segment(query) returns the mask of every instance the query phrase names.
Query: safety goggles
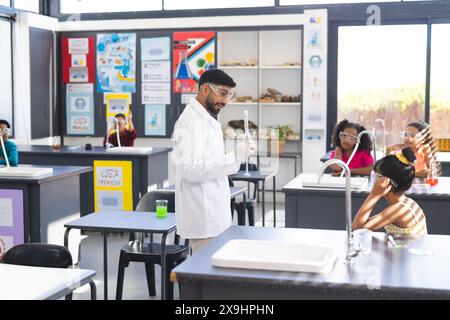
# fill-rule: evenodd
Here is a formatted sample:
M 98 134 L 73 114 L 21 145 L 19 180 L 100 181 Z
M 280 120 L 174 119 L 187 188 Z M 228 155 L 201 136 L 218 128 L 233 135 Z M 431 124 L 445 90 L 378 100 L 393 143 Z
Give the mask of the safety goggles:
M 383 175 L 379 173 L 376 173 L 376 176 L 382 178 L 386 178 L 390 180 L 390 182 L 395 189 L 396 187 L 397 189 L 398 185 L 395 181 L 390 178 Z
M 344 132 L 340 132 L 339 134 L 339 138 L 343 140 L 346 140 L 352 143 L 356 143 L 357 139 L 358 138 L 354 136 L 346 133 Z
M 412 139 L 416 137 L 419 133 L 417 132 L 405 131 L 401 131 L 400 134 L 402 139 L 408 138 Z
M 0 131 L 0 133 L 9 133 L 10 131 L 10 129 L 8 128 L 1 128 Z
M 216 95 L 222 98 L 226 98 L 229 100 L 231 100 L 234 96 L 234 92 L 230 90 L 225 89 L 224 87 L 212 84 L 208 84 L 209 87 L 213 90 Z

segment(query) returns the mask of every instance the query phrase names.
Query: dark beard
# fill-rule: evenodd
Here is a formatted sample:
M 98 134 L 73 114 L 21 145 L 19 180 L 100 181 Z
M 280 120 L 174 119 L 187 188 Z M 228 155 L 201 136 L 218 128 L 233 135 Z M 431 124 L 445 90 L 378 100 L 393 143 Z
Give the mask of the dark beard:
M 220 109 L 216 111 L 214 104 L 210 102 L 209 95 L 208 96 L 206 99 L 206 104 L 207 110 L 210 114 L 212 116 L 215 118 L 216 118 L 220 111 Z

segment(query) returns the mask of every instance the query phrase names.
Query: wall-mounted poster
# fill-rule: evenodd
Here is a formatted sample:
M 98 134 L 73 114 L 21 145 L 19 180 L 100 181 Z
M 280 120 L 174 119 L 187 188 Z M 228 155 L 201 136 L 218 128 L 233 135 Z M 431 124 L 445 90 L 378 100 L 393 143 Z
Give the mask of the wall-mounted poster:
M 94 110 L 93 103 L 94 99 L 93 94 L 93 85 L 87 86 L 72 84 L 67 85 L 66 100 L 66 121 L 67 133 L 73 135 L 90 135 L 94 134 Z
M 170 60 L 170 37 L 159 37 L 157 38 L 151 38 L 141 39 L 141 60 Z
M 169 60 L 165 61 L 142 61 L 141 66 L 142 64 L 142 82 L 170 82 L 170 71 L 171 65 Z
M 133 210 L 132 185 L 132 161 L 102 161 L 94 160 L 94 187 L 95 209 L 96 212 L 104 209 L 127 210 Z
M 0 260 L 6 251 L 10 249 L 13 246 L 24 243 L 24 218 L 23 195 L 23 190 L 4 189 L 0 189 Z
M 173 87 L 174 92 L 179 93 L 193 93 L 197 92 L 197 83 L 202 73 L 207 70 L 215 68 L 215 32 L 209 31 L 194 31 L 190 32 L 174 32 L 173 37 L 173 68 L 174 72 Z
M 166 105 L 145 105 L 145 135 L 160 136 L 166 136 Z
M 107 109 L 106 115 L 108 120 L 110 117 L 114 117 L 116 114 L 121 113 L 125 115 L 126 116 L 129 114 L 131 101 L 131 94 L 125 93 L 107 93 L 105 94 L 106 106 L 106 111 Z
M 142 92 L 141 90 L 142 98 L 142 104 L 162 104 L 166 105 L 171 103 L 170 86 L 170 82 L 163 82 L 159 83 L 155 82 L 150 82 L 146 83 L 142 83 Z
M 116 33 L 112 34 L 97 34 L 97 88 L 98 92 L 136 92 L 136 33 Z
M 63 83 L 75 82 L 78 83 L 82 82 L 91 83 L 95 82 L 95 42 L 94 37 L 78 38 L 74 38 L 62 37 L 61 41 L 62 59 L 62 79 Z

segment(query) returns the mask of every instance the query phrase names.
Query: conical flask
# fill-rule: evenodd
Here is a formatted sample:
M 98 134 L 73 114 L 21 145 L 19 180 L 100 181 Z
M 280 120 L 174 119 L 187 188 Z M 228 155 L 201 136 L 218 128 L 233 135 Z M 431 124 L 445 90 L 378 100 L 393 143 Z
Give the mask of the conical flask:
M 192 74 L 189 68 L 188 63 L 186 58 L 187 52 L 186 50 L 180 50 L 179 53 L 179 62 L 177 68 L 177 70 L 175 76 L 176 79 L 192 79 Z

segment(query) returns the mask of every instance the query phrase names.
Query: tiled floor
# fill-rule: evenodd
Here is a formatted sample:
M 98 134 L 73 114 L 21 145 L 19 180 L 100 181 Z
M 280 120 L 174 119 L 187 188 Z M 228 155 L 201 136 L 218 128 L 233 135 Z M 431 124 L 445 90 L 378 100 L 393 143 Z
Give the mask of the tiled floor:
M 79 268 L 94 269 L 97 273 L 94 279 L 97 286 L 97 299 L 103 299 L 103 239 L 99 233 L 93 233 L 85 236 L 81 243 L 80 250 L 80 259 L 79 264 Z M 149 296 L 145 276 L 145 268 L 143 263 L 131 263 L 125 272 L 123 295 L 123 300 L 139 300 L 160 299 L 160 268 L 157 264 L 155 267 L 156 290 L 157 294 L 154 298 Z M 115 300 L 119 254 L 121 247 L 128 242 L 128 233 L 121 234 L 117 233 L 108 235 L 108 298 Z M 86 300 L 90 299 L 90 290 L 88 285 L 74 291 L 73 300 Z M 276 214 L 277 227 L 284 227 L 284 203 L 277 203 L 277 216 Z M 267 227 L 273 227 L 273 214 L 272 205 L 269 203 L 266 207 L 266 213 L 265 218 Z M 261 203 L 258 203 L 256 209 L 256 226 L 262 226 L 261 211 Z M 177 284 L 175 284 L 174 291 L 174 298 L 179 300 L 179 294 Z M 167 238 L 168 243 L 173 242 L 173 236 Z M 155 242 L 160 240 L 155 236 Z M 234 220 L 237 219 L 235 214 Z M 235 225 L 238 222 L 234 221 Z

